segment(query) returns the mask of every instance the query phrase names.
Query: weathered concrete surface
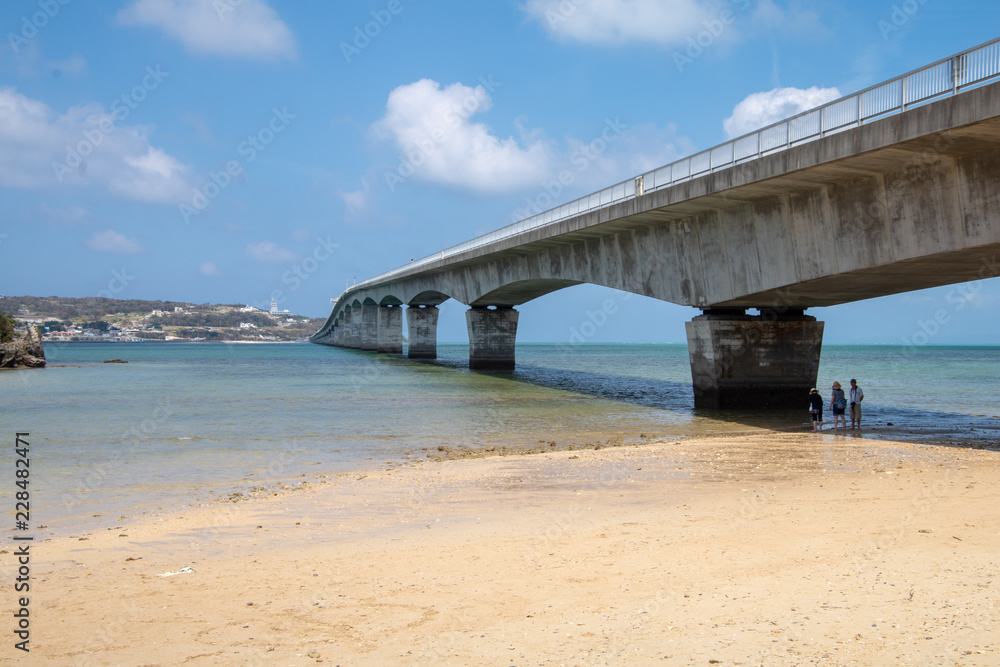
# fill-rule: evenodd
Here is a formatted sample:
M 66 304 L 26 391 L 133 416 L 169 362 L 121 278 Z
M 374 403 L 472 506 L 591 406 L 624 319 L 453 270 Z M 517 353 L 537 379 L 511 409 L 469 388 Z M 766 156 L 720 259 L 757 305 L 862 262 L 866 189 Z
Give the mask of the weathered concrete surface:
M 362 315 L 361 306 L 359 305 L 351 310 L 351 312 L 348 347 L 355 349 L 361 349 L 361 337 Z
M 389 305 L 378 306 L 378 316 L 377 353 L 401 354 L 403 348 L 402 325 L 402 307 Z
M 322 339 L 317 341 L 326 344 L 330 344 L 340 346 L 345 346 L 345 328 L 343 324 L 343 318 L 336 320 L 336 324 L 331 334 Z
M 408 358 L 415 359 L 436 359 L 436 335 L 439 311 L 435 306 L 421 307 L 410 306 L 407 310 L 406 315 L 408 330 Z
M 749 316 L 739 313 L 715 314 L 711 312 L 686 323 L 689 353 L 694 391 L 695 407 L 721 409 L 766 408 L 793 408 L 806 406 L 810 389 L 816 385 L 824 325 L 813 317 L 801 315 L 763 316 Z
M 342 345 L 348 348 L 360 348 L 360 340 L 355 342 L 355 335 L 354 317 L 360 312 L 355 309 L 349 308 L 342 311 L 342 327 L 343 332 L 342 336 L 343 340 Z
M 360 349 L 368 351 L 377 351 L 378 347 L 378 305 L 365 303 L 361 308 Z
M 467 325 L 470 345 L 469 368 L 475 370 L 513 370 L 515 366 L 515 345 L 518 317 L 519 313 L 512 308 L 506 307 L 493 310 L 481 307 L 472 307 L 466 313 Z
M 38 333 L 33 326 L 29 326 L 23 336 L 8 343 L 0 344 L 0 369 L 16 369 L 39 368 L 45 367 L 46 363 L 43 345 Z

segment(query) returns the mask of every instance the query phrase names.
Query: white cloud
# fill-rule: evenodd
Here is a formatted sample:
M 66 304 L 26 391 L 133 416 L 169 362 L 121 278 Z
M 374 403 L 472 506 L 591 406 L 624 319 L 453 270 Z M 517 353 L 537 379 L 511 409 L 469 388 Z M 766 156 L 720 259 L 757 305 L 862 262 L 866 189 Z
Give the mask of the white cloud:
M 52 223 L 66 225 L 76 225 L 85 223 L 90 218 L 90 213 L 86 208 L 79 206 L 71 206 L 65 209 L 54 208 L 49 206 L 46 202 L 42 202 L 39 209 L 44 216 Z
M 44 57 L 38 45 L 38 40 L 33 40 L 14 49 L 16 53 L 16 69 L 19 76 L 32 78 L 53 76 L 57 78 L 64 75 L 77 76 L 85 72 L 87 68 L 86 59 L 77 52 L 64 59 L 54 59 Z M 2 62 L 7 50 L 0 53 L 0 62 Z
M 124 235 L 112 229 L 109 229 L 103 232 L 94 232 L 90 239 L 85 240 L 85 245 L 89 248 L 96 251 L 123 254 L 137 254 L 143 252 L 144 249 L 135 237 L 128 238 Z
M 204 261 L 199 266 L 199 272 L 206 277 L 213 277 L 220 276 L 222 273 L 218 266 L 213 261 Z
M 204 143 L 214 144 L 215 140 L 204 118 L 199 114 L 191 112 L 186 112 L 181 115 L 181 120 L 195 129 L 197 138 Z
M 470 122 L 471 115 L 488 111 L 492 104 L 492 99 L 484 86 L 470 87 L 456 82 L 443 88 L 437 81 L 424 79 L 395 89 L 389 95 L 385 117 L 373 126 L 376 133 L 395 142 L 400 151 L 399 166 L 385 174 L 387 183 L 402 182 L 411 176 L 423 180 L 489 192 L 508 190 L 537 182 L 547 174 L 551 160 L 549 149 L 544 139 L 522 131 L 520 141 L 512 137 L 501 139 L 493 135 L 485 124 Z M 349 206 L 361 203 L 349 193 L 345 200 Z
M 582 169 L 581 183 L 588 185 L 590 190 L 598 190 L 670 163 L 694 151 L 694 144 L 686 137 L 678 135 L 676 124 L 670 124 L 663 128 L 651 123 L 629 127 L 613 140 L 607 143 L 607 147 L 590 168 Z M 593 155 L 595 144 L 571 140 L 570 164 L 579 169 L 583 164 L 582 156 Z
M 631 127 L 616 118 L 608 120 L 587 140 L 567 138 L 567 147 L 553 171 L 553 176 L 537 184 L 535 191 L 522 198 L 511 213 L 510 220 L 514 222 L 653 170 L 693 152 L 695 145 L 686 137 L 678 135 L 676 125 L 671 124 L 664 128 L 651 123 Z
M 67 74 L 72 75 L 78 75 L 86 70 L 86 60 L 81 54 L 74 54 L 63 60 L 51 60 L 48 64 L 51 68 L 53 75 L 57 77 Z
M 363 177 L 361 189 L 350 191 L 337 190 L 336 195 L 345 203 L 345 220 L 350 223 L 356 223 L 361 221 L 378 210 L 378 203 L 375 192 L 368 178 Z
M 248 256 L 257 261 L 263 263 L 276 263 L 291 262 L 297 260 L 299 256 L 287 249 L 278 247 L 275 243 L 268 241 L 262 241 L 257 243 L 251 243 L 246 246 L 246 251 Z
M 172 201 L 176 199 L 178 180 L 174 177 L 185 171 L 185 167 L 176 160 L 159 149 L 149 146 L 144 154 L 137 156 L 125 156 L 124 161 L 132 169 L 116 176 L 110 183 L 111 190 L 128 197 L 150 201 Z
M 963 301 L 973 307 L 979 309 L 993 308 L 996 301 L 995 295 L 982 291 L 982 283 L 978 281 L 975 281 L 963 284 L 957 289 L 950 290 L 947 299 L 949 303 L 954 305 L 954 310 L 959 311 L 965 304 L 958 305 Z
M 43 103 L 20 94 L 12 88 L 1 88 L 0 93 L 0 185 L 29 188 L 63 185 L 101 187 L 128 198 L 144 201 L 173 203 L 189 196 L 190 188 L 185 179 L 186 167 L 174 158 L 149 144 L 144 127 L 119 125 L 117 116 L 94 104 L 70 108 L 65 114 L 59 114 Z
M 136 0 L 118 13 L 118 20 L 124 24 L 159 28 L 165 33 L 180 40 L 191 53 L 202 55 L 238 56 L 259 60 L 293 59 L 296 55 L 296 43 L 292 32 L 265 0 Z
M 720 10 L 716 3 L 693 0 L 528 0 L 521 8 L 531 18 L 541 23 L 549 33 L 558 38 L 592 44 L 615 45 L 633 42 L 643 42 L 666 46 L 683 45 L 688 37 L 706 29 L 706 23 L 718 19 Z
M 790 2 L 784 7 L 779 6 L 771 0 L 757 0 L 757 4 L 753 19 L 756 27 L 768 30 L 776 30 L 782 35 L 789 39 L 816 39 L 827 36 L 829 29 L 824 26 L 821 20 L 820 13 L 810 4 L 806 4 L 796 1 Z
M 728 138 L 735 138 L 837 99 L 842 96 L 837 88 L 824 88 L 812 87 L 808 89 L 788 88 L 780 88 L 765 92 L 753 93 L 736 105 L 731 116 L 723 121 L 723 126 Z
M 349 214 L 354 215 L 367 209 L 368 193 L 367 187 L 363 189 L 349 192 L 338 192 L 338 194 L 344 202 L 347 208 Z

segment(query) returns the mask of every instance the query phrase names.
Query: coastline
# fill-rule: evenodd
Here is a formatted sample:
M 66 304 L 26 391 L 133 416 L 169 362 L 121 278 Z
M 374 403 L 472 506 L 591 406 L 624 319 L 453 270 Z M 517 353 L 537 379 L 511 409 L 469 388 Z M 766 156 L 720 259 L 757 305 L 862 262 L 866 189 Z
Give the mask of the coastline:
M 521 455 L 434 461 L 341 474 L 149 516 L 128 518 L 110 529 L 56 537 L 33 544 L 32 664 L 420 664 L 687 664 L 929 664 L 995 665 L 1000 653 L 1000 630 L 996 630 L 1000 453 L 993 449 L 804 433 L 766 432 Z M 5 647 L 0 664 L 13 664 L 12 648 Z

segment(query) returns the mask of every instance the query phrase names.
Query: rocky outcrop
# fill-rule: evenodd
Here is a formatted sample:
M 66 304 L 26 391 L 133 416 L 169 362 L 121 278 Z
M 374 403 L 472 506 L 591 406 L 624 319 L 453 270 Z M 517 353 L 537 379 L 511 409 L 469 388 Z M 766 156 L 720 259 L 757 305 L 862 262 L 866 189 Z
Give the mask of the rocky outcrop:
M 43 345 L 35 327 L 29 326 L 26 333 L 19 338 L 8 343 L 0 344 L 0 368 L 7 369 L 34 368 L 43 368 L 46 364 Z

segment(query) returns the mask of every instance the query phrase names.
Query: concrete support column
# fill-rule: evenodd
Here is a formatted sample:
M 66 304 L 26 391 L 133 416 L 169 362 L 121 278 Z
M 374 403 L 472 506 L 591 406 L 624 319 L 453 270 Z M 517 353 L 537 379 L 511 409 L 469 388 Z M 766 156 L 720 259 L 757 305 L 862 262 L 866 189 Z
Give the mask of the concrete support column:
M 409 306 L 406 313 L 408 334 L 408 358 L 415 359 L 436 359 L 436 334 L 439 312 L 435 306 L 420 307 L 416 306 Z
M 378 307 L 377 330 L 377 353 L 402 354 L 402 307 L 385 305 Z
M 748 317 L 742 309 L 709 309 L 686 325 L 696 408 L 733 409 L 756 408 L 803 408 L 807 405 L 809 389 L 816 385 L 824 324 L 800 311 Z
M 502 307 L 495 310 L 473 306 L 466 314 L 470 345 L 469 368 L 476 370 L 512 370 L 515 366 L 515 341 L 519 312 L 510 307 Z
M 368 351 L 373 351 L 377 350 L 378 344 L 378 314 L 379 306 L 376 304 L 364 304 L 361 309 L 360 349 Z
M 339 326 L 342 330 L 341 335 L 341 347 L 350 347 L 351 319 L 350 311 L 345 309 L 340 319 Z
M 335 326 L 334 331 L 334 342 L 336 346 L 340 347 L 344 347 L 344 320 L 341 318 L 339 318 Z
M 357 308 L 352 308 L 348 313 L 346 320 L 348 329 L 345 333 L 347 340 L 346 347 L 354 349 L 360 349 L 361 345 L 360 335 L 361 319 L 361 311 Z

